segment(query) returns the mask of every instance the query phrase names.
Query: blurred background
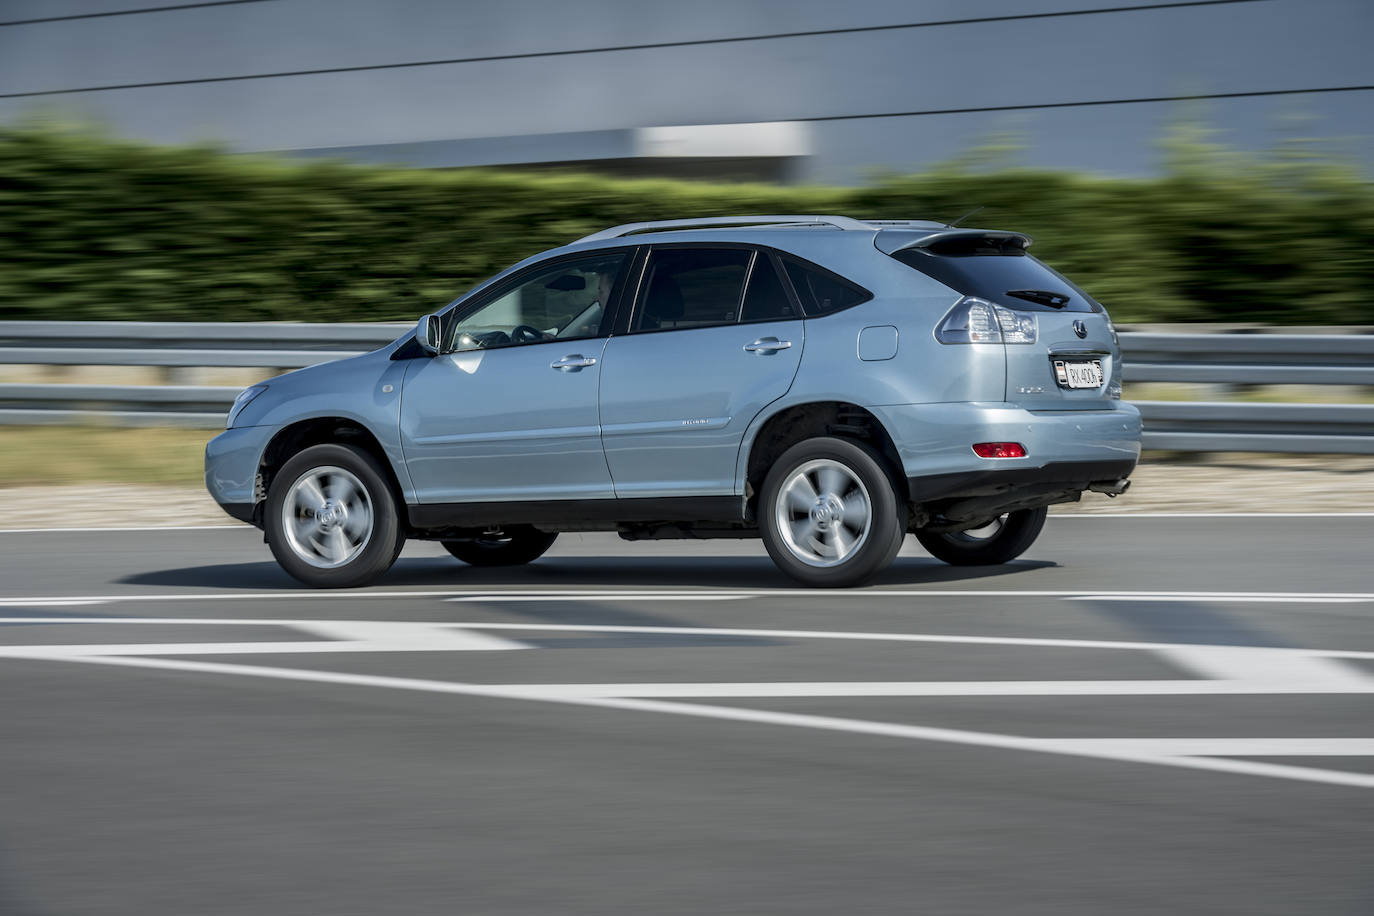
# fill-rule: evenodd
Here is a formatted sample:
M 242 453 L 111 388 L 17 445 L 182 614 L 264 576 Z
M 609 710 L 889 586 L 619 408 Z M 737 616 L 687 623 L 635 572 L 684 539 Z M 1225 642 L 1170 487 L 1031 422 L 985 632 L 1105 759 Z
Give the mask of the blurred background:
M 1374 787 L 1370 524 L 1374 511 L 1374 0 L 0 0 L 0 530 L 0 720 L 0 914 L 749 914 L 1349 914 L 1374 912 L 1373 834 L 1352 789 Z M 521 569 L 461 567 L 440 545 L 413 541 L 377 591 L 305 592 L 274 564 L 259 534 L 233 524 L 204 492 L 202 453 L 241 387 L 286 371 L 377 347 L 510 263 L 600 229 L 639 220 L 755 213 L 953 219 L 981 207 L 963 224 L 1028 232 L 1036 254 L 1106 304 L 1122 333 L 1126 396 L 1143 411 L 1146 452 L 1127 494 L 1056 507 L 1034 552 L 1005 567 L 945 567 L 913 544 L 873 589 L 791 591 L 754 541 L 621 543 L 611 532 L 564 536 L 548 557 Z
M 1374 376 L 1370 287 L 1374 285 L 1374 68 L 1365 49 L 1374 30 L 1374 6 L 1365 0 L 1212 0 L 1099 4 L 1090 0 L 649 2 L 520 0 L 496 4 L 409 0 L 228 0 L 188 3 L 111 0 L 10 0 L 0 5 L 0 412 L 0 477 L 13 486 L 105 478 L 195 485 L 202 432 L 174 428 L 212 426 L 235 389 L 270 373 L 373 345 L 401 330 L 240 333 L 187 322 L 410 322 L 516 260 L 608 225 L 638 220 L 732 213 L 833 212 L 859 216 L 952 219 L 981 206 L 971 224 L 1019 229 L 1036 237 L 1036 254 L 1080 282 L 1131 332 L 1177 335 L 1175 344 L 1127 335 L 1128 398 L 1149 402 L 1368 405 Z M 1225 443 L 1156 439 L 1154 449 L 1184 453 L 1370 454 L 1366 414 L 1271 416 L 1253 412 L 1224 421 L 1253 438 Z M 1354 344 L 1268 344 L 1266 355 L 1203 344 L 1216 362 L 1249 364 L 1255 371 L 1190 372 L 1186 334 L 1237 331 L 1356 337 Z M 1154 430 L 1197 433 L 1214 420 L 1155 416 Z M 130 425 L 165 427 L 119 446 L 120 460 L 104 457 Z M 1129 369 L 1147 343 L 1158 370 Z M 144 462 L 129 451 L 167 436 Z M 89 322 L 175 322 L 159 329 Z M 1324 463 L 1302 458 L 1283 466 L 1318 471 Z

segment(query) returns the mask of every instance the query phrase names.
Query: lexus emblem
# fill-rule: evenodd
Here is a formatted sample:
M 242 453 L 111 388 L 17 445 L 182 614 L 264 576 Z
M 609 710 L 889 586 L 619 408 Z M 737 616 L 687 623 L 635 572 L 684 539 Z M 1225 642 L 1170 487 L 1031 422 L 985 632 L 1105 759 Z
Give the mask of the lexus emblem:
M 1073 328 L 1076 335 L 1081 339 L 1086 338 L 1088 332 L 1084 321 L 1080 320 L 1073 320 Z

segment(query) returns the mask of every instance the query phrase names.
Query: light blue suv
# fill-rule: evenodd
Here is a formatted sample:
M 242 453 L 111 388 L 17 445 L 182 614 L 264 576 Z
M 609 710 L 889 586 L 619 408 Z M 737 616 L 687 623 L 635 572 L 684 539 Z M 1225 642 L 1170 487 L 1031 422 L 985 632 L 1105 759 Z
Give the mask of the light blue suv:
M 1083 491 L 1122 493 L 1140 454 L 1138 410 L 1121 402 L 1120 346 L 1104 308 L 1026 251 L 1031 239 L 1013 232 L 958 228 L 927 221 L 868 221 L 826 216 L 757 216 L 631 224 L 609 229 L 519 263 L 418 323 L 414 332 L 375 352 L 290 373 L 243 391 L 206 454 L 206 486 L 230 516 L 258 525 L 282 568 L 312 586 L 359 586 L 390 568 L 407 538 L 438 540 L 458 559 L 482 567 L 532 562 L 564 531 L 616 531 L 625 539 L 760 537 L 781 570 L 810 586 L 848 586 L 869 580 L 890 564 L 909 531 L 935 556 L 953 564 L 999 564 L 1022 554 L 1041 532 L 1048 505 L 1077 500 Z

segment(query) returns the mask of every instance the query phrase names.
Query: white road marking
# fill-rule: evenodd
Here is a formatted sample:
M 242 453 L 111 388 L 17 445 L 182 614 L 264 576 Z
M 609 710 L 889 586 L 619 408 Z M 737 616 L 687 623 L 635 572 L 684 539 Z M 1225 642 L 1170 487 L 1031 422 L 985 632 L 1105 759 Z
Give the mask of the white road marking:
M 1329 660 L 1335 653 L 1313 650 L 908 634 L 865 634 L 812 631 L 756 631 L 710 628 L 312 620 L 184 620 L 161 618 L 66 618 L 60 624 L 279 625 L 327 637 L 315 642 L 25 645 L 0 649 L 0 656 L 421 691 L 621 709 L 991 747 L 1235 773 L 1374 789 L 1374 775 L 1228 759 L 1223 756 L 1303 756 L 1307 747 L 1317 756 L 1374 754 L 1374 739 L 1182 739 L 1154 738 L 1050 739 L 850 719 L 668 702 L 651 697 L 1085 695 L 1133 695 L 1248 693 L 1374 693 L 1374 678 Z M 525 684 L 488 685 L 150 657 L 159 655 L 425 651 L 456 651 L 519 648 L 518 642 L 471 631 L 484 629 L 622 632 L 764 634 L 826 639 L 878 638 L 888 640 L 985 644 L 1146 649 L 1162 653 L 1185 667 L 1225 679 L 1187 681 L 891 682 L 679 684 Z M 0 618 L 0 622 L 59 623 L 51 618 Z
M 97 605 L 107 603 L 106 599 L 88 598 L 36 598 L 23 600 L 0 600 L 0 607 L 26 607 L 49 606 L 82 606 Z
M 358 641 L 263 642 L 110 644 L 32 645 L 0 647 L 0 658 L 34 658 L 63 659 L 80 657 L 295 654 L 481 651 L 520 649 L 528 646 L 497 639 L 489 642 L 477 634 L 478 638 L 461 645 L 442 643 L 429 645 Z
M 830 717 L 640 699 L 572 697 L 512 691 L 500 685 L 481 685 L 453 682 L 167 659 L 98 656 L 66 658 L 70 662 L 265 678 L 355 686 L 360 686 L 576 705 L 794 727 L 1102 759 L 1134 763 L 1252 775 L 1374 790 L 1374 775 L 1213 757 L 1170 756 L 1125 745 L 1087 745 L 1080 739 L 1050 739 Z
M 59 527 L 33 528 L 0 528 L 0 534 L 65 533 L 143 532 L 170 532 L 212 530 L 252 530 L 253 526 L 245 524 L 217 524 L 215 525 L 181 526 L 140 526 L 118 527 L 73 527 L 63 528 Z
M 447 651 L 506 650 L 528 648 L 524 644 L 508 639 L 474 631 L 444 627 L 440 624 L 404 622 L 337 621 L 298 621 L 292 624 L 292 628 L 316 634 L 330 640 L 345 640 L 362 642 L 377 647 L 375 651 Z
M 1094 738 L 1090 739 L 1059 739 L 1062 745 L 1083 750 L 1103 750 L 1172 756 L 1289 757 L 1296 756 L 1374 756 L 1374 739 L 1326 738 L 1148 738 L 1144 739 Z
M 1101 512 L 1051 513 L 1049 517 L 1058 519 L 1125 518 L 1238 518 L 1242 519 L 1257 518 L 1367 518 L 1374 517 L 1374 512 L 1335 512 L 1327 513 L 1293 512 L 1142 512 L 1119 511 L 1115 512 Z
M 1111 640 L 1081 640 L 1054 638 L 972 636 L 946 634 L 918 634 L 742 628 L 668 627 L 658 626 L 488 623 L 447 624 L 478 629 L 608 632 L 743 636 L 788 639 L 815 639 L 1029 646 L 1073 648 L 1090 648 L 1159 651 L 1192 646 L 1185 643 L 1154 643 Z M 1312 657 L 1374 659 L 1374 651 L 1273 647 L 1264 651 Z M 1247 646 L 1208 646 L 1205 648 L 1254 648 Z
M 568 593 L 552 596 L 541 594 L 531 597 L 524 593 L 503 593 L 445 598 L 446 602 L 474 602 L 481 603 L 498 602 L 587 601 L 603 602 L 608 601 L 644 600 L 661 601 L 720 601 L 748 599 L 757 596 L 747 594 L 703 592 L 650 592 L 644 593 L 607 592 L 603 593 Z
M 1245 603 L 1249 604 L 1272 603 L 1362 603 L 1370 600 L 1363 597 L 1313 594 L 1275 595 L 1255 595 L 1241 596 L 1210 594 L 1179 594 L 1164 596 L 1153 593 L 1139 594 L 1091 594 L 1067 596 L 1064 600 L 1107 602 L 1152 602 L 1169 601 L 1195 603 Z
M 1177 643 L 1022 637 L 974 636 L 950 634 L 919 634 L 895 632 L 867 632 L 719 627 L 692 627 L 532 623 L 447 622 L 416 622 L 424 626 L 481 630 L 658 634 L 692 636 L 738 636 L 789 639 L 806 639 L 998 645 L 1162 651 L 1191 647 L 1195 644 Z M 77 618 L 2 616 L 0 623 L 22 623 L 60 625 L 73 624 L 224 626 L 284 626 L 303 629 L 328 624 L 348 625 L 359 622 L 290 618 L 165 618 L 161 617 L 119 618 L 95 617 Z M 1277 647 L 1263 647 L 1264 652 L 1308 657 L 1374 659 L 1374 651 Z M 1229 648 L 1254 649 L 1250 646 L 1206 646 L 1196 648 L 1211 650 Z
M 1321 694 L 1374 694 L 1374 679 L 1344 683 L 1299 683 L 1195 679 L 1191 680 L 972 681 L 920 682 L 779 682 L 551 684 L 509 684 L 502 687 L 523 694 L 571 697 L 713 698 L 868 697 L 1061 696 L 1155 696 Z
M 1331 657 L 1325 657 L 1278 652 L 1266 647 L 1193 646 L 1173 646 L 1159 652 L 1169 661 L 1203 678 L 1252 683 L 1278 683 L 1332 688 L 1332 692 L 1346 692 L 1338 688 L 1374 684 L 1374 678 Z
M 823 589 L 731 589 L 718 592 L 706 587 L 699 590 L 682 589 L 647 592 L 643 590 L 484 590 L 464 589 L 442 590 L 323 590 L 291 589 L 263 592 L 206 592 L 56 596 L 0 596 L 0 605 L 19 606 L 56 601 L 107 603 L 201 601 L 398 599 L 417 598 L 440 599 L 467 598 L 476 601 L 567 601 L 582 596 L 631 596 L 660 598 L 673 597 L 683 600 L 712 600 L 712 595 L 727 595 L 732 599 L 781 597 L 833 601 L 837 593 Z M 1374 601 L 1374 592 L 1243 592 L 1125 591 L 1070 589 L 1015 590 L 939 589 L 896 589 L 870 588 L 845 590 L 845 600 L 909 598 L 1062 598 L 1104 600 L 1180 601 L 1185 602 L 1210 601 L 1258 602 L 1269 598 L 1297 603 L 1334 601 Z

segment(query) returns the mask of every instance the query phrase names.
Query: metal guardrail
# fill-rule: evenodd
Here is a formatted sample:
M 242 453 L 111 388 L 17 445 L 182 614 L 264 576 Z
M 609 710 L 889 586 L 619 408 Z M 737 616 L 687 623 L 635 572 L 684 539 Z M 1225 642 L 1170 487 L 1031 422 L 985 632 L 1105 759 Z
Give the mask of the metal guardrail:
M 1268 403 L 1135 401 L 1144 422 L 1143 446 L 1147 449 L 1199 452 L 1253 452 L 1374 454 L 1374 405 L 1325 405 Z
M 358 323 L 352 324 L 192 323 L 0 321 L 0 364 L 184 367 L 236 367 L 292 369 L 368 352 L 396 339 L 413 327 L 409 324 Z
M 235 387 L 197 386 L 43 384 L 0 384 L 0 425 L 98 425 L 131 427 L 174 426 L 209 429 L 223 427 L 229 409 L 240 388 Z
M 299 324 L 60 322 L 0 321 L 0 363 L 42 365 L 93 365 L 177 367 L 250 367 L 285 370 L 355 355 L 389 343 L 409 330 L 406 324 Z M 1162 333 L 1122 332 L 1123 377 L 1130 382 L 1168 382 L 1228 385 L 1374 385 L 1374 334 L 1364 333 Z M 1145 419 L 1145 448 L 1185 451 L 1245 451 L 1374 454 L 1374 406 L 1214 402 L 1150 402 L 1137 402 Z M 129 426 L 183 426 L 211 428 L 220 426 L 238 388 L 183 385 L 135 386 L 45 384 L 0 384 L 0 425 L 86 423 Z
M 1123 377 L 1125 381 L 1209 383 L 1245 385 L 1262 384 L 1328 384 L 1374 386 L 1374 335 L 1304 334 L 1189 334 L 1127 333 L 1120 334 L 1123 353 Z

